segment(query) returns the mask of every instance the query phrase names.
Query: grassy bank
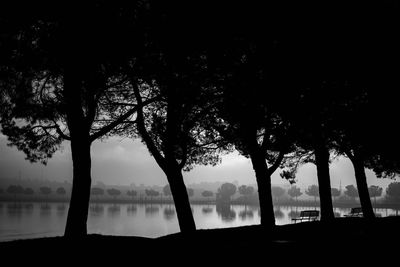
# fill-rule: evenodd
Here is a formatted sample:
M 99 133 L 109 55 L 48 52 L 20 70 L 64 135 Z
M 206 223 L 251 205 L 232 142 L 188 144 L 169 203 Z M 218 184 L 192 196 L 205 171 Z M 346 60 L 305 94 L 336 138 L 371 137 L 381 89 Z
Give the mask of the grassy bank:
M 307 259 L 315 258 L 312 262 L 321 264 L 325 261 L 352 261 L 357 262 L 363 259 L 372 260 L 380 258 L 380 263 L 386 259 L 392 259 L 398 254 L 390 254 L 396 249 L 400 234 L 400 217 L 387 217 L 370 221 L 360 218 L 338 218 L 329 223 L 321 222 L 309 222 L 279 226 L 274 229 L 266 229 L 260 226 L 249 226 L 232 228 L 205 230 L 199 230 L 190 235 L 174 234 L 152 239 L 153 238 L 90 235 L 80 240 L 70 240 L 60 237 L 13 241 L 0 243 L 0 247 L 4 260 L 9 256 L 11 261 L 16 253 L 25 256 L 18 260 L 42 259 L 44 263 L 51 263 L 50 258 L 55 258 L 61 260 L 78 262 L 84 259 L 94 263 L 109 261 L 117 263 L 128 262 L 134 263 L 145 262 L 152 267 L 156 264 L 165 264 L 169 265 L 183 262 L 187 265 L 221 262 L 236 263 L 247 259 L 253 261 L 270 262 L 283 261 L 285 266 Z

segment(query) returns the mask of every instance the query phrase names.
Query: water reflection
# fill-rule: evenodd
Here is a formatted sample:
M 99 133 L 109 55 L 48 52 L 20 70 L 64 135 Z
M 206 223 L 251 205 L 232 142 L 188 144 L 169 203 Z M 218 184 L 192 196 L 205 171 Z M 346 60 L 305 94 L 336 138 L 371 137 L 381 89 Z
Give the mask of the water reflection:
M 278 208 L 274 210 L 275 219 L 282 219 L 284 218 L 284 214 L 280 208 Z
M 46 203 L 40 205 L 40 215 L 43 216 L 49 216 L 51 215 L 52 207 L 50 204 Z
M 27 203 L 24 205 L 24 209 L 29 211 L 33 211 L 34 207 L 35 206 L 31 203 Z
M 146 205 L 145 208 L 145 215 L 148 216 L 153 216 L 158 213 L 159 213 L 159 208 L 158 206 L 150 205 Z
M 203 207 L 202 209 L 202 213 L 205 214 L 211 214 L 213 212 L 213 208 L 211 207 Z
M 7 206 L 7 214 L 12 217 L 20 217 L 22 214 L 22 209 L 23 207 L 21 203 L 15 202 L 13 203 L 9 203 Z
M 89 212 L 91 216 L 99 216 L 104 214 L 104 205 L 100 204 L 91 204 L 89 208 Z
M 116 235 L 132 235 L 152 237 L 157 237 L 179 231 L 176 208 L 173 204 L 160 205 L 156 204 L 112 204 L 92 203 L 89 207 L 88 232 Z M 22 238 L 24 234 L 51 232 L 55 235 L 63 235 L 64 227 L 66 221 L 68 208 L 68 203 L 51 203 L 7 202 L 0 202 L 3 211 L 0 215 L 0 222 L 2 226 L 0 233 L 0 241 L 18 233 L 15 238 Z M 260 219 L 257 215 L 259 211 L 259 206 L 229 205 L 191 205 L 198 229 L 233 227 L 259 223 Z M 314 207 L 299 207 L 275 206 L 276 225 L 291 224 L 294 217 L 298 217 L 301 210 L 314 209 Z M 378 209 L 374 212 L 379 216 L 395 216 L 396 210 L 392 209 Z M 335 208 L 335 216 L 347 214 L 350 208 Z
M 247 209 L 247 206 L 245 206 L 245 209 L 239 212 L 239 217 L 240 217 L 242 221 L 248 219 L 252 219 L 254 216 L 254 214 L 252 210 L 251 209 Z
M 216 207 L 216 211 L 222 221 L 227 222 L 231 222 L 235 220 L 236 218 L 236 213 L 231 207 L 231 205 L 227 204 L 217 204 Z
M 110 205 L 107 210 L 109 216 L 112 217 L 116 217 L 120 215 L 121 210 L 120 205 L 114 204 L 112 205 Z
M 164 210 L 164 218 L 167 220 L 173 220 L 171 219 L 175 218 L 176 212 L 174 208 L 170 207 L 166 207 Z
M 290 219 L 295 218 L 300 216 L 300 212 L 296 210 L 291 210 L 288 214 L 288 216 Z
M 133 205 L 128 205 L 127 208 L 127 214 L 131 216 L 135 215 L 137 212 L 137 205 L 131 204 Z
M 24 206 L 24 211 L 27 215 L 31 215 L 33 214 L 34 206 L 32 203 L 26 203 Z
M 57 215 L 59 216 L 63 216 L 66 211 L 66 204 L 62 203 L 63 204 L 58 204 L 57 207 Z

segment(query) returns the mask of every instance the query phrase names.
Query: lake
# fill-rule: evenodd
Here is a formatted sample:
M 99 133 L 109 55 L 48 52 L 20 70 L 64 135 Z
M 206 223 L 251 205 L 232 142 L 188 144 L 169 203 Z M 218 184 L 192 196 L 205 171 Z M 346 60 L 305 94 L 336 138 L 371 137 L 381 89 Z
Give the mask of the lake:
M 178 232 L 179 228 L 175 209 L 173 205 L 163 204 L 91 204 L 88 219 L 88 233 L 96 233 L 108 235 L 140 236 L 147 237 L 157 237 Z M 0 241 L 41 237 L 58 236 L 63 235 L 68 211 L 68 203 L 0 202 Z M 259 207 L 232 205 L 228 208 L 220 209 L 213 205 L 191 205 L 197 229 L 222 228 L 258 224 L 260 220 Z M 301 210 L 315 209 L 311 207 L 277 206 L 275 210 L 276 224 L 280 225 L 291 223 L 291 218 L 298 216 Z M 389 216 L 396 215 L 396 211 L 392 209 L 376 209 L 377 216 Z M 341 216 L 350 212 L 350 208 L 335 208 L 335 216 Z

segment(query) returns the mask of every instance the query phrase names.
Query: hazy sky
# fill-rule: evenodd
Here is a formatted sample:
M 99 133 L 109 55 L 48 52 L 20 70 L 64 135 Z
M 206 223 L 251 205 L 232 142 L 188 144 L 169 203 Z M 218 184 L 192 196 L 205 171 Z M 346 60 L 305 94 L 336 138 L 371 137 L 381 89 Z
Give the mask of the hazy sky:
M 100 181 L 110 185 L 128 185 L 132 183 L 150 185 L 165 185 L 167 181 L 163 173 L 154 160 L 149 154 L 146 147 L 138 140 L 134 141 L 129 139 L 110 138 L 102 142 L 96 141 L 92 146 L 92 175 L 94 183 Z M 44 179 L 63 181 L 71 181 L 72 167 L 69 143 L 65 142 L 62 150 L 56 153 L 46 167 L 38 163 L 32 164 L 24 159 L 24 154 L 13 147 L 8 147 L 6 137 L 0 134 L 0 177 L 19 177 L 19 172 L 23 178 Z M 241 184 L 255 184 L 255 179 L 250 160 L 236 153 L 232 153 L 223 157 L 222 163 L 215 167 L 199 166 L 184 174 L 186 184 L 197 183 L 204 181 L 232 181 L 236 180 Z M 331 186 L 339 187 L 340 180 L 343 188 L 349 184 L 355 184 L 354 171 L 351 162 L 344 157 L 331 163 Z M 317 184 L 316 169 L 313 164 L 308 164 L 300 168 L 297 175 L 298 185 L 303 188 L 313 184 Z M 388 179 L 377 179 L 372 171 L 367 171 L 368 185 L 375 184 L 385 187 L 392 181 Z M 288 184 L 288 182 L 279 177 L 279 170 L 274 173 L 272 180 L 272 184 Z

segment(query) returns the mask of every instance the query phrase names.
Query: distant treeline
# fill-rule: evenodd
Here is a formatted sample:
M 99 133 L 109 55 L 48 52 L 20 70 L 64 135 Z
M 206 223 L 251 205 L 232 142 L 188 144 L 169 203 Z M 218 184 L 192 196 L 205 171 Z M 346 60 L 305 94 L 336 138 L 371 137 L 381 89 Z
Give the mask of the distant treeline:
M 209 190 L 205 190 L 188 188 L 187 191 L 191 204 L 213 204 L 223 202 L 230 204 L 253 205 L 259 205 L 259 198 L 257 190 L 252 186 L 245 185 L 237 186 L 232 183 L 225 183 L 220 186 L 216 192 Z M 165 185 L 160 192 L 150 188 L 142 190 L 127 189 L 123 190 L 112 187 L 105 188 L 101 187 L 92 187 L 91 192 L 91 202 L 98 203 L 174 203 L 171 193 L 169 185 Z M 48 186 L 41 186 L 37 192 L 29 187 L 23 187 L 19 185 L 9 185 L 6 190 L 0 189 L 0 201 L 30 201 L 51 202 L 70 201 L 70 192 L 63 187 L 59 187 L 55 190 Z M 299 187 L 293 186 L 286 190 L 279 186 L 272 186 L 272 193 L 275 205 L 302 206 L 319 206 L 319 190 L 317 185 L 310 185 L 304 192 L 304 194 L 314 199 L 298 199 L 303 193 Z M 373 185 L 369 187 L 370 196 L 374 199 L 374 207 L 391 207 L 398 208 L 400 205 L 399 193 L 400 189 L 400 183 L 394 182 L 387 187 L 386 196 L 382 197 L 383 188 Z M 354 185 L 347 185 L 343 191 L 332 187 L 333 204 L 337 207 L 346 207 L 360 205 L 358 198 L 358 191 Z

